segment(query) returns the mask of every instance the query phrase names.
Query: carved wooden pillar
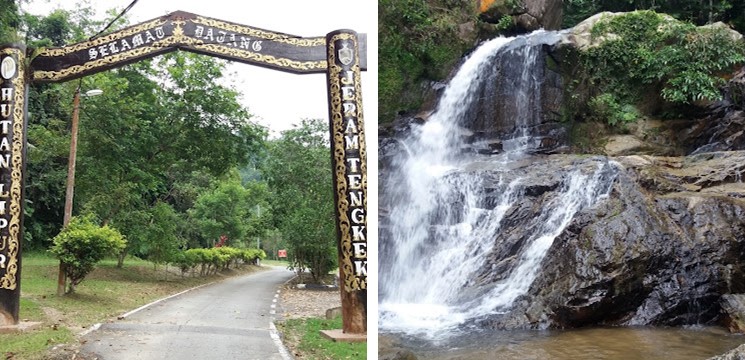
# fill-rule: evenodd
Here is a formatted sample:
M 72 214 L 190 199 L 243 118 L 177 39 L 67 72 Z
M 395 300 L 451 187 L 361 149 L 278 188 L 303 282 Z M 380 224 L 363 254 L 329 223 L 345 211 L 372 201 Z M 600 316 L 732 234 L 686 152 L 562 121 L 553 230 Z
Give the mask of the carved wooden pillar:
M 22 224 L 23 220 L 23 191 L 25 167 L 27 95 L 26 48 L 21 45 L 13 44 L 0 47 L 0 326 L 18 324 L 19 316 Z
M 340 280 L 340 288 L 342 304 L 343 332 L 351 334 L 366 334 L 367 244 L 367 180 L 366 149 L 360 78 L 359 42 L 356 32 L 349 30 L 338 30 L 327 35 L 327 84 L 328 88 L 332 162 L 339 256 Z

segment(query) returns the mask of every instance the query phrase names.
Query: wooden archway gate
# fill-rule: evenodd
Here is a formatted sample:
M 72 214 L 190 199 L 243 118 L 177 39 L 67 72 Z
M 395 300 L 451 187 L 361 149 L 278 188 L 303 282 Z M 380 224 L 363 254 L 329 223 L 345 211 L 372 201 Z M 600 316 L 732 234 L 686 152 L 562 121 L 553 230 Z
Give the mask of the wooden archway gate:
M 20 281 L 27 115 L 28 83 L 33 82 L 62 82 L 114 68 L 179 49 L 297 74 L 327 73 L 327 82 L 335 206 L 338 239 L 344 333 L 360 334 L 366 332 L 367 244 L 367 200 L 366 147 L 361 93 L 360 72 L 366 70 L 366 37 L 349 30 L 336 30 L 323 37 L 305 38 L 223 21 L 179 11 L 86 41 L 58 48 L 43 49 L 33 56 L 22 44 L 12 44 L 0 47 L 0 326 L 19 324 Z

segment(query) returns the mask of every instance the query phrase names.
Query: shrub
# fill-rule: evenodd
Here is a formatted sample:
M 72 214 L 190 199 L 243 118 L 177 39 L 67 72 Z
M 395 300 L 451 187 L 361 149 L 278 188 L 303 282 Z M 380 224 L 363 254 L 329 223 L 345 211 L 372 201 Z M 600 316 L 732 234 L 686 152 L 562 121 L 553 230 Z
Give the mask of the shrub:
M 458 25 L 477 21 L 478 10 L 474 1 L 424 0 L 380 0 L 378 6 L 379 32 L 379 75 L 378 79 L 379 117 L 380 123 L 391 122 L 398 111 L 411 111 L 416 109 L 422 104 L 424 93 L 421 84 L 429 80 L 442 80 L 447 76 L 452 67 L 473 44 L 476 33 L 471 34 L 473 38 L 465 39 L 460 36 Z
M 640 117 L 633 105 L 625 104 L 620 104 L 617 98 L 613 94 L 605 93 L 591 99 L 589 103 L 590 116 L 596 120 L 604 121 L 613 126 L 634 122 Z
M 226 247 L 222 247 L 206 249 L 200 248 L 186 250 L 175 255 L 171 260 L 171 262 L 178 265 L 184 273 L 199 265 L 201 268 L 200 275 L 205 275 L 212 271 L 216 271 L 219 269 L 228 269 L 231 265 L 237 265 L 241 263 L 245 263 L 250 264 L 255 263 L 256 259 L 263 259 L 267 257 L 263 250 L 255 249 L 239 249 L 231 247 Z
M 91 216 L 73 217 L 68 225 L 58 235 L 53 238 L 53 245 L 50 251 L 57 256 L 60 260 L 69 284 L 68 293 L 74 292 L 75 288 L 94 268 L 95 264 L 108 255 L 114 255 L 123 250 L 127 244 L 123 235 L 116 229 L 95 224 Z
M 623 104 L 634 104 L 644 101 L 641 94 L 658 93 L 661 98 L 675 106 L 683 106 L 702 100 L 717 100 L 722 97 L 719 88 L 724 82 L 722 76 L 731 71 L 735 65 L 745 63 L 745 48 L 742 42 L 733 40 L 727 30 L 719 27 L 699 27 L 650 11 L 638 11 L 604 18 L 597 22 L 591 31 L 593 37 L 601 37 L 605 40 L 598 46 L 589 48 L 584 54 L 584 67 L 590 74 L 590 80 L 599 95 L 595 97 L 593 107 L 597 110 L 607 111 L 609 122 L 621 123 L 633 117 L 634 111 Z
M 185 251 L 180 251 L 173 254 L 170 262 L 176 266 L 181 270 L 182 276 L 192 269 L 197 265 L 198 261 L 198 257 L 195 252 L 189 250 Z

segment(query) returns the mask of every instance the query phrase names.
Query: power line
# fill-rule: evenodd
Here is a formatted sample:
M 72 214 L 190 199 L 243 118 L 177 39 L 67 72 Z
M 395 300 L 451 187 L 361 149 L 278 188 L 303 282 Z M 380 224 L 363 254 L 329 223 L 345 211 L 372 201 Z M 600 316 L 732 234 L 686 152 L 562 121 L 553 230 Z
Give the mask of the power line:
M 97 33 L 89 38 L 89 40 L 92 40 L 99 36 L 112 26 L 113 24 L 129 11 L 138 1 L 139 0 L 134 0 L 124 9 L 123 9 L 121 13 L 111 21 L 101 30 Z

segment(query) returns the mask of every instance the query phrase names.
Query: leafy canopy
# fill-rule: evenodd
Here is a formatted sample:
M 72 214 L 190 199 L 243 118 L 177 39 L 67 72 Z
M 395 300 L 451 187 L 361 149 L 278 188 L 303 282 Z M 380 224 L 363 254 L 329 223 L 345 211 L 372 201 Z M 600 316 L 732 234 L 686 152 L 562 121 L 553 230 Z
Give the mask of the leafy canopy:
M 328 128 L 324 121 L 317 119 L 304 121 L 297 128 L 284 131 L 281 138 L 270 142 L 267 159 L 263 171 L 269 185 L 274 190 L 273 203 L 276 225 L 289 247 L 288 255 L 294 267 L 300 271 L 309 268 L 315 281 L 320 281 L 322 277 L 337 265 L 336 234 L 333 204 L 334 204 L 328 135 Z

